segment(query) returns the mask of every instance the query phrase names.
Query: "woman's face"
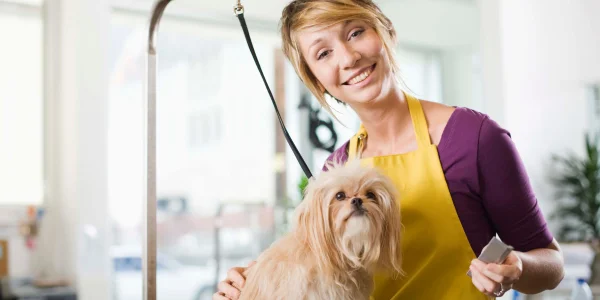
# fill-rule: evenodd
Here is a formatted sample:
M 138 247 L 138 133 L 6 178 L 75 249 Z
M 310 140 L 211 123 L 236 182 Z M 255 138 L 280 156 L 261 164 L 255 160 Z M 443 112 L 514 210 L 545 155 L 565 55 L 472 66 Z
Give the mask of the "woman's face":
M 366 23 L 362 21 L 348 21 L 328 27 L 313 28 L 298 32 L 298 42 L 302 53 L 310 69 L 324 89 L 336 98 L 351 105 L 372 102 L 384 97 L 389 93 L 392 86 L 393 77 L 386 52 L 382 42 L 376 31 Z

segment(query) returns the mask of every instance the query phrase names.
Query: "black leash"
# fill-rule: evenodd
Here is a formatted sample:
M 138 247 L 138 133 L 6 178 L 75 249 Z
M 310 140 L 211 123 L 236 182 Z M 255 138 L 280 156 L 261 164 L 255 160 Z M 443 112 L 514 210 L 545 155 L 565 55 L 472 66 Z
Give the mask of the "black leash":
M 312 174 L 288 133 L 280 114 L 273 96 L 271 91 L 266 80 L 254 50 L 248 30 L 244 17 L 244 9 L 239 0 L 234 8 L 234 12 L 239 20 L 244 33 L 245 38 L 256 65 L 259 71 L 263 81 L 271 99 L 280 124 L 284 135 L 287 141 L 300 165 L 307 178 L 311 178 Z

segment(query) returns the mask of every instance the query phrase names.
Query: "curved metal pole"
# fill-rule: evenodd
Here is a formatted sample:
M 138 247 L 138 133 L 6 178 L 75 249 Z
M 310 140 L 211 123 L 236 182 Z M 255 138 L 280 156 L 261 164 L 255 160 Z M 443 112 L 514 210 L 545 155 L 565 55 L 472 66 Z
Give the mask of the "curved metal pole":
M 149 28 L 146 71 L 147 73 L 147 79 L 146 86 L 147 90 L 145 107 L 146 117 L 144 123 L 146 134 L 145 156 L 146 182 L 145 192 L 146 200 L 144 207 L 144 214 L 145 218 L 143 228 L 144 239 L 143 252 L 143 300 L 156 300 L 157 296 L 156 291 L 157 284 L 156 279 L 156 259 L 157 253 L 156 248 L 157 244 L 156 217 L 157 202 L 156 195 L 156 97 L 157 95 L 156 88 L 157 59 L 156 55 L 155 42 L 156 34 L 160 20 L 167 6 L 173 0 L 158 0 L 153 7 Z

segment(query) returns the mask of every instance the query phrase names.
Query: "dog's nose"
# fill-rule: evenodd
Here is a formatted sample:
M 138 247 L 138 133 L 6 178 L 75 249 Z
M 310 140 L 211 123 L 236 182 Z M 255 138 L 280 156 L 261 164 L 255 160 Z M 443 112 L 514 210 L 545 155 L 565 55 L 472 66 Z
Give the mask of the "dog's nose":
M 354 198 L 351 200 L 351 204 L 357 207 L 360 207 L 361 206 L 363 202 L 361 198 Z

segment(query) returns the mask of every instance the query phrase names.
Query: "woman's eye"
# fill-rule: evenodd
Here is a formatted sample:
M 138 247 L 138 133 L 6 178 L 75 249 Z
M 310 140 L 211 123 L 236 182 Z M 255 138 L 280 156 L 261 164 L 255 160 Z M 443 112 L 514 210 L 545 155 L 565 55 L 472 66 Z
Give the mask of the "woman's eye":
M 371 192 L 367 192 L 366 197 L 367 195 L 367 198 L 375 200 L 373 199 L 376 199 L 375 194 Z
M 354 31 L 351 35 L 352 38 L 356 37 L 362 34 L 364 31 L 365 30 L 362 29 Z
M 342 200 L 346 198 L 346 196 L 344 192 L 338 192 L 336 195 L 336 199 L 338 200 Z
M 321 52 L 318 56 L 318 60 L 319 60 L 325 57 L 329 54 L 330 50 L 328 50 Z

